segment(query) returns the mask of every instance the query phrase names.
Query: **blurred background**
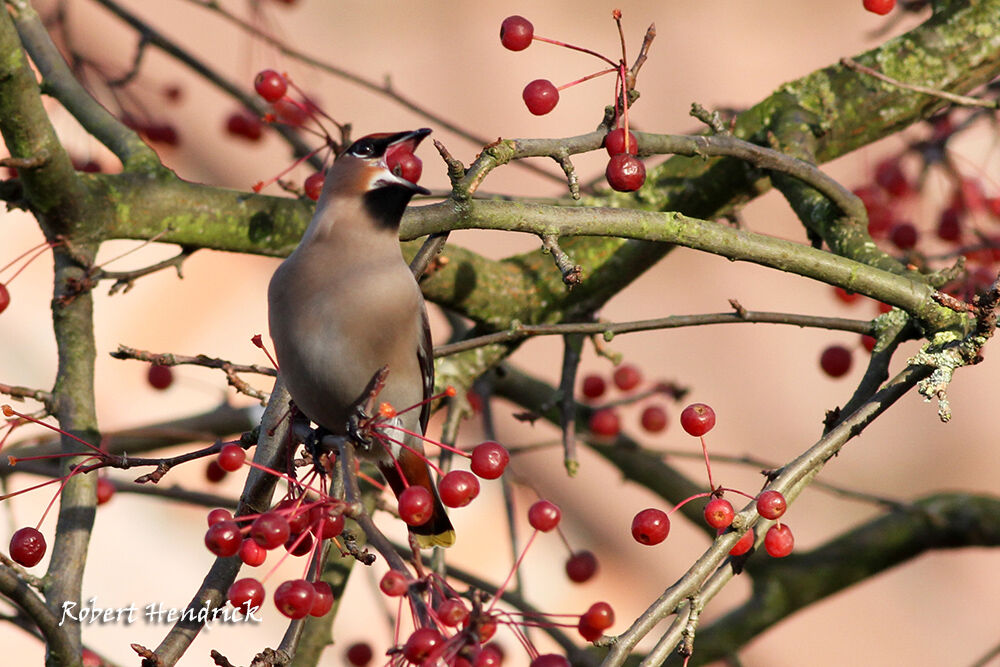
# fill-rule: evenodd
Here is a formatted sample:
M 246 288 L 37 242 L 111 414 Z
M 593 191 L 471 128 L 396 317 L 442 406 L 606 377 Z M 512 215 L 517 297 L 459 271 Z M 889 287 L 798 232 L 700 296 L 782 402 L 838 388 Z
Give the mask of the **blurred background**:
M 528 114 L 519 94 L 529 80 L 548 77 L 559 86 L 598 69 L 589 57 L 541 43 L 517 54 L 501 48 L 497 35 L 503 17 L 520 13 L 533 22 L 537 34 L 592 48 L 617 59 L 619 43 L 609 4 L 584 0 L 546 2 L 260 2 L 222 2 L 224 7 L 306 53 L 371 80 L 390 82 L 394 90 L 484 137 L 559 137 L 592 131 L 614 94 L 610 76 L 565 90 L 555 111 L 541 118 Z M 747 108 L 783 83 L 865 50 L 918 23 L 921 17 L 876 17 L 854 0 L 710 2 L 620 2 L 631 61 L 650 22 L 658 34 L 640 76 L 632 123 L 645 132 L 684 133 L 699 130 L 689 106 Z M 780 465 L 810 446 L 821 433 L 823 413 L 846 401 L 864 370 L 866 355 L 855 335 L 757 324 L 618 335 L 609 346 L 641 370 L 648 384 L 665 379 L 690 388 L 688 399 L 713 405 L 719 423 L 706 439 L 713 454 L 751 455 Z M 249 339 L 267 331 L 265 290 L 277 260 L 201 251 L 185 262 L 183 280 L 168 270 L 143 278 L 125 295 L 96 291 L 98 410 L 103 431 L 114 431 L 201 412 L 220 402 L 253 403 L 227 389 L 221 373 L 194 367 L 175 368 L 175 384 L 161 392 L 148 385 L 145 364 L 108 357 L 120 343 L 149 351 L 222 357 L 240 363 L 267 363 Z M 739 653 L 743 665 L 967 665 L 997 643 L 1000 553 L 968 549 L 922 557 L 788 618 Z M 554 534 L 538 538 L 522 565 L 526 598 L 549 613 L 580 613 L 596 600 L 611 602 L 618 620 L 608 634 L 621 632 L 706 549 L 708 538 L 678 518 L 667 541 L 653 548 L 637 545 L 627 532 L 634 512 L 661 503 L 585 450 L 579 476 L 566 478 L 558 446 L 515 457 L 521 541 L 531 534 L 523 515 L 537 492 L 563 507 L 563 529 L 574 549 L 592 549 L 602 565 L 595 580 L 575 586 L 561 573 L 567 550 Z M 822 481 L 903 501 L 943 490 L 996 493 L 1000 471 L 992 413 L 998 401 L 997 368 L 988 349 L 986 363 L 960 371 L 950 389 L 954 420 L 945 426 L 915 393 L 904 398 L 822 470 Z M 101 606 L 185 606 L 214 557 L 203 548 L 206 509 L 119 494 L 98 512 L 83 594 Z M 238 104 L 156 49 L 150 49 L 132 90 L 150 115 L 177 128 L 177 146 L 156 145 L 165 163 L 185 179 L 245 190 L 291 163 L 287 146 L 270 131 L 255 144 L 226 133 L 226 120 Z M 864 318 L 877 314 L 873 302 L 842 304 L 829 286 L 679 248 L 599 313 L 611 322 L 726 310 L 734 297 L 749 309 Z M 263 67 L 286 72 L 337 121 L 353 123 L 355 135 L 429 125 L 424 118 L 390 100 L 279 54 L 192 1 L 120 2 L 246 91 Z M 32 264 L 10 287 L 12 302 L 0 319 L 0 382 L 49 389 L 55 376 L 55 348 L 50 322 L 51 264 L 46 256 Z M 452 512 L 459 543 L 448 553 L 452 562 L 499 583 L 512 563 L 498 483 L 492 482 L 470 507 Z M 328 650 L 324 664 L 343 664 L 342 651 L 351 641 L 369 640 L 379 655 L 392 643 L 391 609 L 373 592 L 382 563 L 367 572 L 358 567 L 333 629 L 339 644 Z M 72 46 L 119 75 L 130 68 L 136 35 L 96 2 L 63 2 Z M 807 550 L 878 514 L 877 507 L 814 489 L 807 490 L 786 514 L 799 550 Z M 199 637 L 181 664 L 208 664 L 210 648 L 241 664 L 279 641 L 287 622 L 266 602 L 263 624 L 253 630 L 217 624 Z M 136 664 L 130 642 L 155 648 L 169 626 L 139 622 L 85 627 L 83 640 L 121 664 Z M 868 184 L 878 161 L 931 130 L 923 125 L 823 168 L 850 188 Z M 769 193 L 740 212 L 745 228 L 805 243 L 802 228 L 777 194 Z M 962 170 L 997 196 L 995 135 L 980 134 L 952 144 Z M 669 428 L 656 436 L 641 431 L 637 417 L 647 402 L 622 410 L 623 428 L 646 446 L 697 454 L 699 444 L 678 427 L 679 406 L 656 398 L 669 411 Z M 492 172 L 481 191 L 526 196 L 563 196 L 565 188 L 514 166 Z M 538 248 L 537 238 L 471 230 L 453 235 L 452 241 L 495 259 Z M 52 121 L 78 157 L 117 171 L 117 162 L 53 103 Z M 497 437 L 511 447 L 554 441 L 558 433 L 540 422 L 532 427 L 510 418 L 514 408 L 497 403 Z M 535 339 L 524 344 L 511 361 L 556 382 L 562 347 L 558 339 Z M 33 219 L 18 211 L 2 216 L 2 264 L 43 239 Z M 3 533 L 37 520 L 52 494 L 42 490 L 4 503 Z M 906 211 L 919 229 L 930 229 L 948 185 L 932 178 Z M 40 664 L 44 655 L 37 641 L 5 624 L 0 631 L 9 664 Z M 852 372 L 835 381 L 820 372 L 818 355 L 833 342 L 855 350 Z M 716 464 L 715 480 L 754 493 L 762 481 L 754 467 Z M 744 598 L 749 586 L 738 576 L 702 615 L 704 625 Z M 177 249 L 153 244 L 107 266 L 116 270 L 135 269 L 171 255 Z M 420 149 L 427 188 L 447 188 L 445 168 L 429 143 Z M 455 157 L 468 164 L 481 148 L 430 124 Z M 208 489 L 201 463 L 175 469 L 164 482 Z M 604 151 L 574 158 L 583 182 L 604 173 Z M 609 376 L 613 367 L 587 345 L 581 372 Z M 500 631 L 510 665 L 528 664 L 512 633 Z M 705 479 L 698 458 L 667 457 L 695 479 Z M 137 243 L 105 243 L 100 258 L 111 260 Z M 298 559 L 271 576 L 272 585 L 301 573 Z M 472 420 L 460 434 L 469 447 L 484 436 Z M 211 489 L 236 494 L 242 482 L 232 477 Z M 11 490 L 35 482 L 22 474 L 6 481 Z M 912 342 L 896 356 L 895 371 L 918 346 Z M 446 337 L 445 319 L 435 312 L 435 333 Z M 531 634 L 543 651 L 552 648 L 540 633 Z M 269 380 L 247 376 L 254 385 L 268 391 Z M 38 1 L 37 9 L 51 14 L 57 4 Z M 55 520 L 51 515 L 41 529 L 50 536 Z

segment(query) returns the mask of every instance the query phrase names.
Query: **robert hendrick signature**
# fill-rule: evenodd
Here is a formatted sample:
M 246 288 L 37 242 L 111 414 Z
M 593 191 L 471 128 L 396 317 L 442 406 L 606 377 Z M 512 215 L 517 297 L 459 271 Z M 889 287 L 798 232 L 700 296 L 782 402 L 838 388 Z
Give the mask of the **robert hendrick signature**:
M 237 609 L 227 605 L 210 610 L 208 601 L 201 607 L 180 609 L 164 607 L 160 602 L 149 603 L 142 607 L 141 615 L 149 624 L 164 623 L 175 623 L 181 620 L 206 624 L 210 622 L 239 623 L 259 623 L 263 620 L 256 614 L 260 611 L 260 606 L 251 606 L 249 601 Z M 72 601 L 65 601 L 62 606 L 62 616 L 59 623 L 60 627 L 67 621 L 87 624 L 134 623 L 139 617 L 140 610 L 135 603 L 119 607 L 98 607 L 96 596 L 88 599 L 86 604 L 80 605 Z

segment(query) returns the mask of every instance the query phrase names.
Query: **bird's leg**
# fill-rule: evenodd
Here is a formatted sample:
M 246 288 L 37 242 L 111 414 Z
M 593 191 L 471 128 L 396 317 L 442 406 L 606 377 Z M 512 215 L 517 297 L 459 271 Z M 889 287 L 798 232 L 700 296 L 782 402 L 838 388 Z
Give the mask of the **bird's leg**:
M 389 370 L 388 364 L 380 368 L 371 378 L 358 400 L 351 406 L 346 426 L 346 433 L 358 446 L 367 449 L 372 445 L 371 427 L 372 415 L 375 411 L 375 402 L 378 395 L 384 387 Z

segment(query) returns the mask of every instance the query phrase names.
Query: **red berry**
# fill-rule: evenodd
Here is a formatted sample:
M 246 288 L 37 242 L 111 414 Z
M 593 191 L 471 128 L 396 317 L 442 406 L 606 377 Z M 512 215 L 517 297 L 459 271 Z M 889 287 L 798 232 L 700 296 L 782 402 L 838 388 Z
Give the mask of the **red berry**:
M 469 610 L 461 600 L 456 598 L 448 598 L 439 604 L 435 611 L 442 624 L 449 627 L 457 627 L 463 624 L 469 616 Z
M 215 483 L 222 481 L 228 473 L 221 467 L 216 459 L 212 459 L 207 463 L 205 474 L 208 481 Z
M 221 557 L 229 557 L 238 553 L 242 540 L 239 527 L 235 521 L 222 521 L 209 526 L 205 536 L 205 545 L 215 555 Z
M 863 6 L 868 11 L 880 15 L 887 15 L 895 6 L 897 0 L 863 0 Z
M 533 26 L 528 20 L 521 16 L 517 15 L 513 15 L 508 17 L 502 22 L 500 30 L 500 39 L 503 46 L 512 51 L 520 51 L 526 49 L 531 43 L 533 35 Z
M 503 664 L 504 655 L 500 646 L 494 643 L 490 643 L 483 646 L 482 650 L 477 653 L 471 667 L 499 667 Z
M 558 102 L 559 98 L 559 93 L 557 89 L 551 81 L 544 79 L 538 79 L 527 84 L 522 93 L 522 97 L 529 111 L 535 115 L 544 115 L 552 111 Z
M 594 604 L 582 615 L 578 624 L 578 629 L 581 635 L 588 641 L 594 641 L 604 635 L 603 631 L 612 626 L 614 622 L 614 614 L 610 605 L 605 602 L 599 602 Z
M 284 544 L 288 539 L 291 533 L 289 522 L 286 518 L 277 512 L 271 511 L 261 515 L 254 520 L 250 529 L 250 535 L 259 545 L 268 550 L 274 549 Z
M 0 283 L 0 314 L 9 306 L 10 302 L 10 296 L 9 291 L 5 284 Z
M 315 172 L 306 178 L 303 184 L 305 194 L 310 199 L 314 201 L 318 200 L 321 194 L 325 178 L 325 172 Z
M 287 90 L 287 83 L 284 77 L 274 70 L 268 69 L 258 73 L 254 82 L 254 88 L 259 95 L 268 102 L 273 103 L 281 99 L 285 94 Z
M 256 115 L 248 111 L 236 111 L 229 115 L 226 122 L 226 131 L 231 135 L 244 138 L 251 141 L 257 141 L 261 139 L 263 132 L 263 124 Z
M 288 538 L 284 544 L 286 551 L 293 556 L 300 557 L 310 553 L 313 546 L 313 539 L 311 533 L 305 533 L 297 535 L 293 534 Z
M 277 504 L 273 510 L 284 516 L 289 523 L 290 535 L 295 536 L 308 529 L 311 523 L 309 511 L 303 508 L 301 498 L 286 498 Z
M 422 161 L 418 157 L 408 150 L 390 152 L 386 158 L 387 167 L 396 175 L 412 183 L 417 183 L 422 173 Z
M 890 158 L 876 165 L 875 178 L 876 183 L 881 187 L 889 194 L 894 197 L 900 197 L 905 195 L 909 192 L 910 188 L 907 178 L 901 167 L 899 160 L 895 158 Z
M 246 453 L 243 448 L 235 444 L 228 444 L 221 448 L 218 457 L 218 464 L 225 470 L 229 472 L 234 472 L 242 467 L 246 457 Z
M 365 642 L 356 642 L 348 647 L 346 651 L 346 657 L 348 662 L 356 667 L 364 667 L 373 659 L 373 652 L 371 646 Z
M 289 618 L 294 619 L 302 618 L 309 614 L 315 600 L 316 594 L 315 588 L 309 581 L 302 579 L 285 581 L 274 591 L 273 598 L 275 605 L 282 614 Z
M 901 222 L 894 225 L 890 230 L 890 240 L 895 246 L 901 250 L 909 250 L 916 246 L 918 239 L 918 233 L 916 227 L 912 224 L 908 222 Z
M 631 192 L 639 189 L 645 182 L 646 171 L 644 163 L 633 155 L 622 153 L 611 157 L 607 166 L 605 175 L 608 183 L 614 190 L 622 192 Z
M 590 399 L 594 399 L 598 398 L 604 394 L 606 389 L 606 382 L 600 375 L 587 375 L 583 380 L 581 391 L 584 397 Z
M 175 128 L 169 124 L 150 124 L 144 128 L 144 133 L 149 141 L 159 143 L 163 143 L 172 146 L 180 145 L 179 136 Z
M 663 431 L 666 427 L 668 422 L 666 411 L 661 407 L 657 405 L 652 405 L 645 408 L 641 415 L 641 424 L 644 429 L 651 433 L 657 433 Z
M 15 532 L 10 540 L 9 551 L 10 557 L 19 564 L 25 567 L 32 567 L 39 563 L 46 551 L 47 547 L 44 537 L 40 531 L 31 527 L 23 527 Z
M 820 365 L 822 370 L 828 375 L 835 378 L 840 377 L 849 372 L 852 364 L 852 354 L 847 348 L 841 345 L 831 345 L 822 352 L 820 359 Z
M 169 387 L 173 381 L 173 372 L 171 367 L 162 365 L 153 364 L 148 368 L 147 377 L 148 383 L 155 389 L 163 390 Z
M 620 430 L 620 422 L 617 413 L 610 409 L 603 409 L 595 411 L 591 416 L 588 423 L 591 431 L 595 434 L 600 436 L 609 437 L 617 436 Z
M 403 654 L 405 658 L 415 665 L 419 665 L 437 648 L 444 642 L 444 639 L 438 631 L 429 627 L 425 627 L 416 629 L 407 640 L 403 648 Z
M 730 555 L 735 556 L 739 556 L 745 554 L 753 547 L 755 539 L 755 535 L 753 530 L 747 530 L 730 550 Z
M 688 405 L 681 413 L 680 420 L 683 429 L 690 435 L 697 437 L 703 436 L 713 428 L 716 422 L 716 417 L 714 411 L 710 406 L 700 403 Z
M 529 509 L 528 516 L 529 522 L 532 527 L 542 532 L 549 532 L 557 526 L 561 518 L 561 511 L 558 506 L 551 502 L 546 500 L 539 500 L 532 505 Z
M 421 486 L 411 485 L 402 492 L 398 499 L 398 508 L 400 516 L 408 525 L 413 526 L 423 525 L 429 521 L 434 511 L 434 501 L 432 493 L 427 489 Z
M 472 473 L 462 470 L 452 470 L 439 481 L 438 488 L 441 499 L 444 505 L 455 508 L 467 506 L 478 494 L 480 490 L 478 479 Z
M 321 506 L 316 506 L 309 511 L 309 520 L 312 533 L 320 539 L 328 539 L 340 535 L 344 528 L 345 520 L 342 513 L 331 513 L 329 507 Z
M 834 294 L 841 302 L 848 304 L 856 302 L 861 298 L 860 294 L 854 292 L 850 292 L 840 287 L 834 287 Z
M 941 212 L 936 232 L 939 238 L 946 241 L 956 241 L 960 239 L 962 234 L 961 211 L 955 207 L 951 206 L 946 208 Z
M 379 585 L 380 589 L 387 595 L 391 597 L 398 597 L 404 595 L 409 588 L 409 584 L 405 576 L 400 572 L 393 570 L 389 570 L 381 579 Z
M 670 522 L 667 514 L 657 508 L 648 508 L 637 513 L 633 519 L 631 527 L 632 536 L 638 542 L 645 545 L 655 545 L 661 543 L 668 535 L 670 528 Z
M 570 662 L 564 656 L 556 654 L 541 654 L 530 662 L 530 667 L 570 667 Z
M 770 527 L 765 535 L 764 542 L 765 549 L 770 556 L 777 558 L 788 556 L 792 552 L 794 545 L 794 538 L 789 528 L 786 524 L 775 524 Z
M 99 655 L 88 649 L 83 648 L 81 652 L 81 663 L 82 667 L 104 667 L 105 664 L 103 660 Z
M 598 567 L 598 562 L 595 555 L 591 552 L 586 550 L 573 553 L 566 563 L 565 567 L 567 575 L 571 581 L 578 583 L 586 582 L 596 574 Z
M 628 364 L 624 364 L 615 369 L 613 376 L 613 381 L 618 388 L 623 391 L 629 391 L 637 387 L 642 382 L 642 377 L 640 371 L 635 366 Z
M 491 441 L 487 441 L 476 446 L 472 451 L 470 468 L 474 474 L 484 479 L 497 479 L 502 475 L 510 459 L 508 451 L 501 444 Z
M 628 149 L 626 152 L 625 141 L 625 133 L 624 128 L 618 128 L 610 132 L 605 136 L 604 145 L 610 157 L 612 156 L 625 153 L 636 155 L 638 151 L 637 146 L 637 140 L 634 134 L 628 132 Z
M 735 516 L 735 512 L 731 503 L 727 500 L 723 498 L 714 498 L 707 503 L 704 512 L 704 517 L 709 526 L 718 530 L 728 527 L 732 522 Z
M 227 592 L 227 599 L 233 607 L 240 609 L 245 613 L 251 608 L 258 607 L 263 603 L 265 594 L 264 588 L 260 582 L 253 578 L 244 578 L 233 583 L 229 588 Z
M 97 498 L 97 505 L 102 505 L 110 501 L 116 490 L 114 484 L 106 478 L 100 477 L 97 482 L 96 494 Z
M 252 539 L 248 538 L 242 541 L 238 552 L 241 560 L 248 566 L 255 567 L 259 566 L 265 562 L 266 558 L 266 550 Z
M 782 494 L 775 490 L 765 490 L 757 497 L 757 510 L 760 515 L 766 519 L 777 519 L 785 513 L 787 506 L 786 500 Z
M 310 114 L 305 105 L 289 98 L 282 98 L 273 103 L 272 107 L 277 120 L 288 125 L 296 127 L 304 125 L 308 119 Z
M 861 341 L 864 348 L 869 352 L 873 350 L 876 343 L 876 339 L 872 336 L 861 334 Z
M 216 508 L 207 513 L 207 521 L 208 527 L 222 521 L 233 520 L 233 515 L 229 510 L 222 508 Z
M 325 581 L 311 582 L 316 595 L 308 614 L 314 617 L 321 617 L 327 614 L 332 607 L 334 600 L 334 596 L 331 586 Z

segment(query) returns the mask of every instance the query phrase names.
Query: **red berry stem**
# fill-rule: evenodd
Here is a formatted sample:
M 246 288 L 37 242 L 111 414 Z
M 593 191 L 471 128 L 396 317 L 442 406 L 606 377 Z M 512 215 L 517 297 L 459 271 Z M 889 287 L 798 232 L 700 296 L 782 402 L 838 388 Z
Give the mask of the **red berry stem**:
M 287 174 L 301 164 L 310 159 L 320 151 L 327 147 L 324 145 L 313 150 L 297 159 L 289 166 L 274 176 L 265 181 L 260 181 L 253 185 L 251 189 L 256 193 L 261 191 L 265 187 L 278 181 L 283 176 Z
M 535 529 L 527 542 L 521 552 L 513 566 L 503 582 L 498 588 L 489 606 L 484 613 L 489 614 L 493 609 L 497 602 L 499 601 L 514 575 L 520 566 L 528 550 L 540 531 Z
M 277 362 L 263 342 L 261 334 L 256 334 L 251 339 L 252 343 L 257 347 L 262 350 L 275 369 L 280 370 Z
M 715 487 L 713 480 L 709 456 L 707 450 L 707 446 L 704 439 L 704 436 L 700 436 L 699 439 L 700 439 L 707 471 L 709 481 L 710 489 L 714 491 Z
M 7 269 L 30 253 L 35 253 L 21 265 L 4 283 L 6 285 L 10 284 L 14 279 L 36 259 L 48 250 L 55 247 L 58 243 L 49 243 L 47 241 L 26 251 L 0 269 L 1 272 Z
M 72 477 L 82 472 L 88 472 L 94 468 L 89 468 L 82 470 L 86 465 L 92 461 L 97 460 L 97 457 L 90 457 L 73 467 L 69 474 L 61 478 L 61 483 L 58 489 L 46 507 L 41 517 L 36 525 L 36 529 L 39 529 L 55 502 L 60 496 L 66 485 Z
M 557 91 L 561 91 L 573 86 L 604 75 L 618 71 L 618 68 L 607 68 L 609 69 L 602 70 L 573 81 L 557 87 Z
M 313 103 L 307 94 L 291 79 L 285 75 L 286 82 L 293 89 L 304 99 L 310 101 L 308 108 L 304 105 L 299 105 L 312 115 L 313 113 L 317 113 L 334 124 L 339 132 L 344 133 L 344 126 L 327 113 L 317 104 Z M 321 124 L 320 126 L 326 139 L 330 142 L 336 144 L 336 142 Z
M 712 492 L 703 492 L 701 493 L 695 494 L 684 499 L 679 503 L 672 508 L 667 514 L 668 516 L 672 514 L 678 510 L 682 507 L 690 502 L 700 498 L 710 497 L 713 495 Z
M 533 35 L 533 40 L 535 40 L 543 42 L 589 54 L 604 61 L 613 67 L 617 67 L 617 63 L 616 63 L 603 55 L 589 49 L 565 43 L 560 41 Z
M 86 441 L 57 427 L 14 410 L 9 404 L 4 404 L 0 409 L 5 417 L 11 417 L 16 416 L 22 419 L 47 428 L 82 444 L 102 457 L 106 456 L 106 452 Z
M 433 468 L 438 475 L 444 477 L 444 471 L 422 452 L 411 447 L 401 440 L 398 440 L 387 435 L 384 432 L 380 434 L 385 440 L 409 451 L 419 458 L 423 459 L 429 466 Z M 409 430 L 398 426 L 387 424 L 380 424 L 379 428 L 391 427 L 403 432 L 414 437 L 419 437 L 428 442 L 434 443 L 434 440 L 428 440 Z M 394 463 L 402 476 L 402 471 L 399 467 L 398 461 Z M 386 448 L 387 452 L 391 452 L 388 446 Z M 405 475 L 403 475 L 403 480 L 405 485 Z

